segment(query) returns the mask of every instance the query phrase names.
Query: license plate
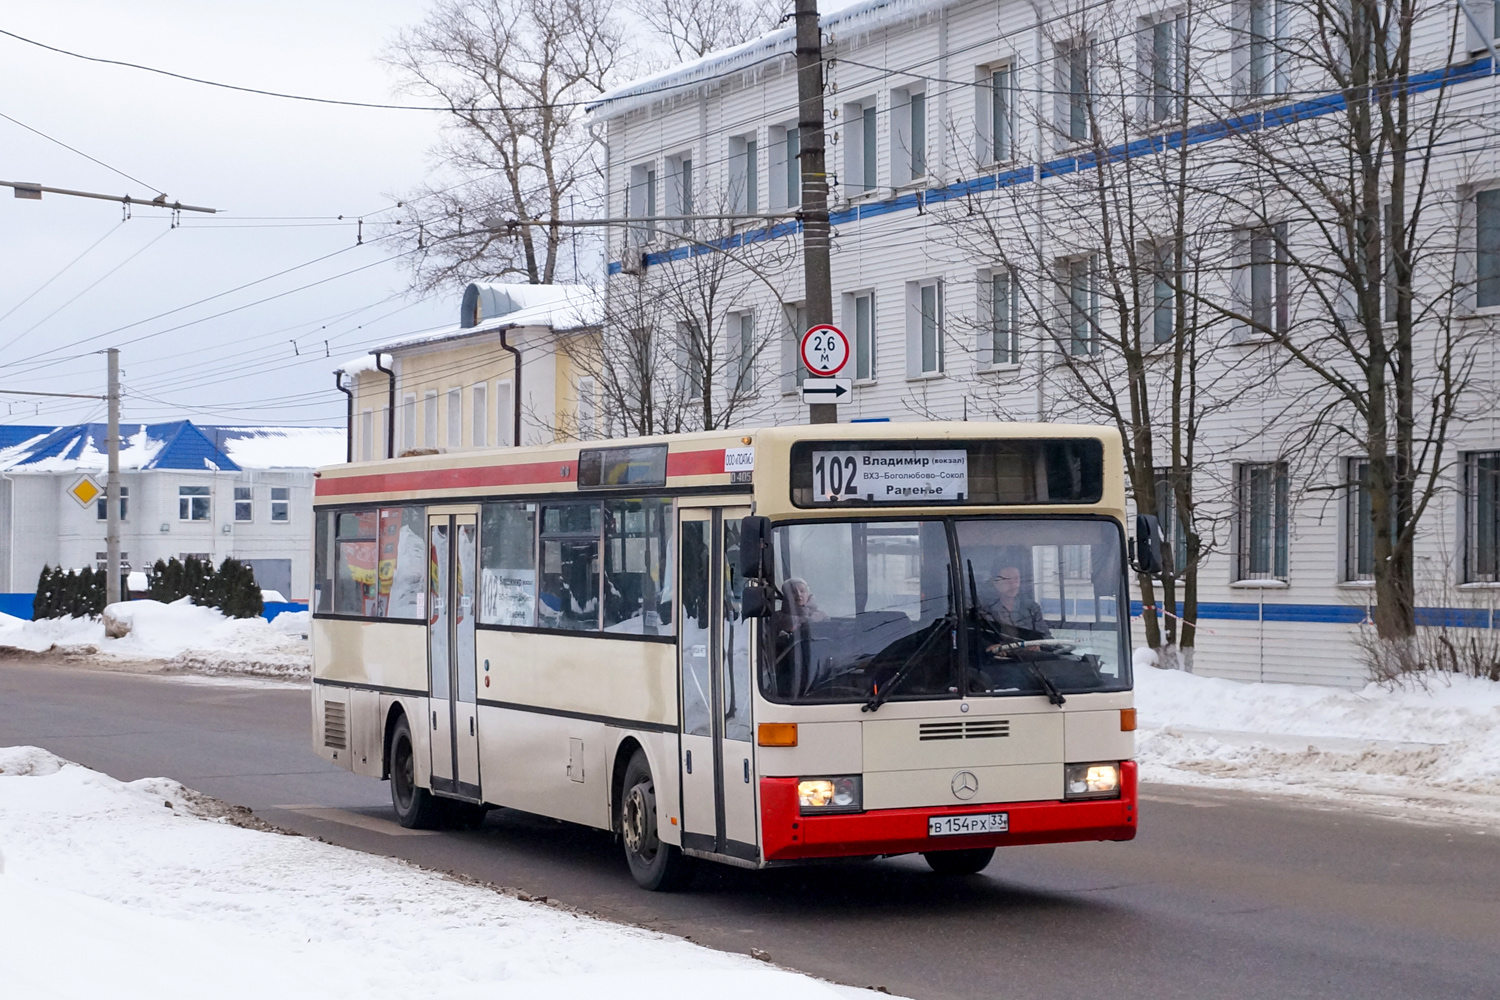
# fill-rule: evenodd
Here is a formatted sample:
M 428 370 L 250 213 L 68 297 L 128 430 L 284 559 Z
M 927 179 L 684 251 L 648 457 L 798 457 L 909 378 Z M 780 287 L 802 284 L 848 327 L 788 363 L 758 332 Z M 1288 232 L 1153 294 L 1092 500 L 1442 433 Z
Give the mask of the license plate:
M 936 816 L 929 816 L 929 836 L 933 837 L 957 835 L 991 834 L 1008 832 L 1008 813 L 998 813 Z

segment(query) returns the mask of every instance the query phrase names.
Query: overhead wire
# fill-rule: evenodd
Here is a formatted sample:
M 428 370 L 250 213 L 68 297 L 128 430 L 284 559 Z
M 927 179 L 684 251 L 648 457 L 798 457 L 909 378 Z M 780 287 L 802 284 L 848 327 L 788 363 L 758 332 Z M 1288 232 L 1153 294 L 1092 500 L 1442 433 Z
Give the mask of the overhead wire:
M 75 257 L 49 278 L 0 316 L 1 323 L 77 264 L 124 225 L 125 220 L 121 220 L 108 230 L 97 240 L 86 249 Z
M 12 123 L 91 161 L 96 164 L 105 168 L 122 177 L 144 186 L 160 195 L 165 195 L 164 191 L 109 164 L 75 147 L 7 114 L 0 112 L 0 117 Z

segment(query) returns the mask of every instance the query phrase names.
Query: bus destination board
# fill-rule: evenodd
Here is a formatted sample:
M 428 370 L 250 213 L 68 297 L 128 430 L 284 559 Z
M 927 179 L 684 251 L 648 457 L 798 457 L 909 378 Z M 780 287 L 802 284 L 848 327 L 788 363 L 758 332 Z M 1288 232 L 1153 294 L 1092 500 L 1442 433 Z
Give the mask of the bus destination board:
M 848 449 L 815 450 L 811 453 L 813 502 L 835 502 L 857 499 L 872 503 L 906 504 L 963 500 L 968 488 L 968 452 L 961 449 L 866 450 Z

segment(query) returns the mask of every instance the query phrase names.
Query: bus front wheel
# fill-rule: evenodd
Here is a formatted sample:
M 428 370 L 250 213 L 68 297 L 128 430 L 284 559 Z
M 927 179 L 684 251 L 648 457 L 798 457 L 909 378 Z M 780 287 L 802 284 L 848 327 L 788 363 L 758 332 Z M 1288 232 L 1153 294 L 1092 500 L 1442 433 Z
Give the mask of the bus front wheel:
M 416 829 L 429 829 L 437 825 L 440 804 L 429 790 L 422 788 L 417 784 L 412 735 L 407 718 L 403 715 L 397 720 L 392 733 L 390 751 L 390 776 L 392 801 L 400 826 Z
M 692 859 L 684 855 L 678 847 L 663 843 L 658 835 L 656 799 L 653 778 L 644 753 L 637 749 L 626 767 L 620 811 L 620 829 L 626 858 L 631 874 L 639 886 L 652 891 L 669 891 L 684 887 L 692 877 Z
M 969 875 L 976 874 L 988 866 L 993 858 L 996 849 L 992 847 L 928 852 L 923 855 L 929 866 L 935 873 L 943 875 Z

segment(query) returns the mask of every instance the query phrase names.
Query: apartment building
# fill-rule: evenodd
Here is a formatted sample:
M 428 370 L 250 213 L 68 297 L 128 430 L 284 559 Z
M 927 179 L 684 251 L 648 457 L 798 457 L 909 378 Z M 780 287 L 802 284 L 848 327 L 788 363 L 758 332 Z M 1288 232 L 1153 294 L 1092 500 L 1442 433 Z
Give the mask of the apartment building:
M 581 399 L 587 410 L 589 388 L 573 377 L 564 341 L 599 328 L 599 293 L 581 285 L 473 284 L 463 290 L 457 324 L 373 346 L 367 354 L 347 361 L 337 371 L 338 384 L 347 397 L 352 461 L 371 461 L 393 456 L 550 442 L 569 433 Z
M 1333 129 L 1348 98 L 1332 81 L 1345 57 L 1335 44 L 1318 65 L 1307 7 L 1248 0 L 1201 6 L 1181 3 L 1035 4 L 1011 0 L 866 0 L 824 17 L 826 163 L 830 175 L 834 315 L 853 343 L 854 392 L 840 419 L 957 419 L 1098 420 L 1133 384 L 1100 336 L 1130 307 L 1160 407 L 1149 418 L 1164 442 L 1170 433 L 1165 411 L 1195 392 L 1196 530 L 1203 536 L 1197 669 L 1222 676 L 1358 684 L 1366 676 L 1350 638 L 1373 604 L 1368 469 L 1354 435 L 1308 430 L 1329 387 L 1262 335 L 1294 328 L 1332 330 L 1351 305 L 1287 252 L 1328 223 L 1300 192 L 1318 187 L 1319 128 Z M 797 214 L 801 188 L 793 31 L 791 27 L 608 92 L 591 109 L 595 130 L 606 138 L 608 212 L 626 223 L 610 231 L 608 295 L 612 301 L 689 280 L 707 250 L 740 277 L 715 303 L 730 352 L 756 342 L 764 397 L 738 421 L 776 423 L 803 421 L 795 343 L 805 325 Z M 1441 120 L 1430 148 L 1423 239 L 1447 248 L 1424 276 L 1413 363 L 1432 365 L 1431 392 L 1456 357 L 1473 385 L 1442 430 L 1443 454 L 1429 458 L 1436 484 L 1416 547 L 1419 622 L 1494 628 L 1500 589 L 1500 431 L 1492 407 L 1500 300 L 1500 157 L 1489 125 L 1497 109 L 1491 62 L 1497 4 L 1422 4 L 1411 38 L 1412 82 Z M 1168 354 L 1190 308 L 1205 350 L 1186 365 L 1190 386 L 1174 385 L 1151 355 Z M 1189 218 L 1162 193 L 1186 188 L 1197 201 Z M 1119 255 L 1143 278 L 1121 289 Z M 1128 195 L 1131 233 L 1113 234 Z M 1152 282 L 1153 260 L 1177 276 Z M 1192 283 L 1181 277 L 1183 253 L 1191 254 Z

